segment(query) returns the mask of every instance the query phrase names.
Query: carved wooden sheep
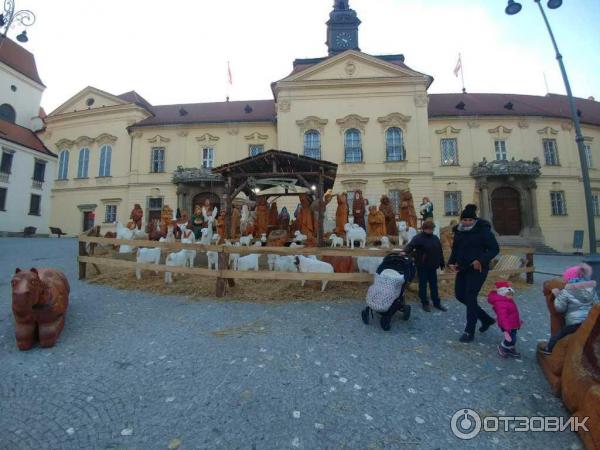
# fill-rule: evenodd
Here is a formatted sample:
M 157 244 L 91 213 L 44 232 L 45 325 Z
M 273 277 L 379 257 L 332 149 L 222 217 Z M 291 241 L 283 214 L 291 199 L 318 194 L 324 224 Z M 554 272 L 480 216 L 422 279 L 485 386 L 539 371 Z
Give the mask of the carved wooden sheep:
M 344 230 L 346 231 L 346 243 L 347 247 L 354 248 L 354 241 L 360 241 L 360 247 L 364 248 L 366 244 L 366 233 L 364 229 L 359 226 L 355 224 L 346 223 L 344 226 Z
M 407 222 L 403 221 L 398 222 L 399 238 L 399 244 L 402 243 L 407 244 L 417 233 L 416 229 L 412 227 L 408 227 Z
M 295 256 L 295 263 L 298 268 L 298 271 L 302 273 L 307 273 L 311 272 L 316 273 L 334 273 L 334 269 L 332 265 L 328 263 L 310 258 L 302 255 Z M 323 292 L 329 280 L 323 280 L 322 282 L 321 291 Z M 306 280 L 301 281 L 301 286 L 305 285 Z
M 165 263 L 167 266 L 176 267 L 185 267 L 187 266 L 192 267 L 196 255 L 196 251 L 183 249 L 178 252 L 175 252 L 168 254 Z M 165 272 L 165 283 L 172 283 L 173 281 L 171 272 Z
M 299 231 L 297 229 L 294 234 L 294 238 L 293 240 L 297 243 L 301 243 L 307 240 L 307 236 L 303 234 Z
M 242 246 L 250 246 L 252 242 L 253 238 L 253 237 L 250 233 L 250 235 L 240 237 L 240 241 L 239 241 Z
M 242 256 L 237 255 L 234 259 L 234 270 L 243 271 L 247 271 L 252 270 L 259 271 L 259 254 L 249 254 L 248 255 Z
M 119 222 L 116 222 L 116 238 L 118 239 L 133 240 L 134 232 L 123 225 Z M 128 245 L 119 245 L 119 253 L 130 253 L 134 251 L 135 247 Z
M 295 263 L 295 257 L 291 255 L 277 255 L 277 256 L 274 262 L 274 270 L 280 272 L 297 272 L 297 267 Z
M 161 252 L 161 248 L 138 248 L 136 256 L 136 263 L 152 263 L 156 265 L 160 263 Z M 136 268 L 136 278 L 141 279 L 142 268 Z M 158 275 L 158 271 L 155 271 L 155 274 Z
M 329 240 L 333 241 L 332 242 L 331 246 L 332 248 L 337 247 L 342 247 L 344 244 L 344 239 L 341 237 L 339 237 L 334 233 L 330 235 Z

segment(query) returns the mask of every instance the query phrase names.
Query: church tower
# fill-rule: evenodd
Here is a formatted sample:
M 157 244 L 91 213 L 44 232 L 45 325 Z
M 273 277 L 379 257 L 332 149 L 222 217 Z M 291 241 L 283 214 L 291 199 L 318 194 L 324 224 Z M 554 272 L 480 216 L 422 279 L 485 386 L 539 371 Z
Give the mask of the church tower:
M 358 44 L 358 27 L 361 22 L 358 18 L 356 12 L 349 8 L 349 0 L 335 0 L 329 19 L 326 24 L 327 26 L 327 43 L 329 56 L 334 55 L 349 49 L 360 51 Z

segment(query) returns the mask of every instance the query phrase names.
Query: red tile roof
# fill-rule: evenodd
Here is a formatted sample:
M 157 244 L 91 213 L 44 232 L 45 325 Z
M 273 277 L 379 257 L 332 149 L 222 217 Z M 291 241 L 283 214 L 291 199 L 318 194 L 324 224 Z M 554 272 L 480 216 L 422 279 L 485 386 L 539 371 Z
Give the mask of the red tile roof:
M 34 81 L 44 86 L 44 85 L 39 76 L 36 65 L 34 55 L 10 39 L 8 38 L 4 38 L 0 36 L 0 62 L 5 64 Z
M 275 104 L 273 100 L 251 100 L 247 101 L 239 101 L 204 103 L 190 104 L 161 105 L 151 107 L 154 115 L 133 125 L 132 128 L 159 125 L 207 123 L 250 122 L 274 122 L 276 118 Z
M 544 96 L 509 94 L 465 93 L 467 94 L 458 93 L 454 94 L 429 94 L 429 101 L 428 112 L 430 118 L 441 117 L 488 116 L 538 116 L 571 119 L 570 111 L 567 97 L 563 95 L 551 94 Z M 576 106 L 580 113 L 580 122 L 600 126 L 600 102 L 575 97 Z M 463 105 L 463 109 L 456 108 Z
M 43 154 L 56 157 L 56 155 L 48 149 L 45 146 L 35 133 L 27 128 L 15 124 L 4 120 L 0 119 L 0 139 L 15 143 L 37 151 Z

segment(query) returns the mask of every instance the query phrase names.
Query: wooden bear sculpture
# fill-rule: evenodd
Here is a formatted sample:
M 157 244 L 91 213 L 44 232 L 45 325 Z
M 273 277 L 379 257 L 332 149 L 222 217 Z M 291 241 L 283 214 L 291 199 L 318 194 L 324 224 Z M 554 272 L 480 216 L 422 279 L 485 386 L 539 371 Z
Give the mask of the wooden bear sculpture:
M 64 326 L 70 288 L 68 281 L 64 274 L 58 270 L 46 268 L 23 271 L 17 268 L 11 282 L 12 288 L 12 308 L 15 320 L 15 327 L 17 346 L 21 351 L 31 349 L 37 337 L 41 347 L 53 347 Z

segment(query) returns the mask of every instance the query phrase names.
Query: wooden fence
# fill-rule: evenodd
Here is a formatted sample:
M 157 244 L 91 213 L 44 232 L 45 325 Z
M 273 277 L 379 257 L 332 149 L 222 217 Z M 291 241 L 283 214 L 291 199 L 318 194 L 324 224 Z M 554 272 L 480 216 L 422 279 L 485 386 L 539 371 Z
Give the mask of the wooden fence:
M 365 273 L 300 273 L 265 271 L 236 271 L 228 269 L 229 253 L 242 255 L 254 254 L 303 255 L 330 256 L 363 256 L 382 257 L 397 249 L 374 250 L 355 248 L 328 248 L 306 247 L 301 248 L 279 247 L 268 247 L 212 245 L 172 243 L 144 240 L 127 240 L 83 235 L 79 237 L 79 279 L 86 279 L 87 264 L 91 264 L 99 275 L 100 271 L 98 266 L 105 265 L 133 270 L 137 268 L 162 272 L 183 273 L 215 278 L 217 298 L 225 294 L 227 283 L 230 287 L 235 285 L 235 279 L 288 280 L 359 282 L 373 282 L 373 275 Z M 168 252 L 186 249 L 198 252 L 213 251 L 218 253 L 218 270 L 195 267 L 174 267 L 161 264 L 146 264 L 93 255 L 98 244 L 107 245 L 128 245 L 138 247 L 158 247 Z M 525 254 L 525 267 L 505 270 L 491 270 L 490 275 L 508 276 L 525 273 L 529 284 L 533 283 L 534 262 L 533 257 L 534 248 L 503 247 L 500 255 Z M 438 274 L 438 280 L 451 280 L 455 277 L 454 273 Z

